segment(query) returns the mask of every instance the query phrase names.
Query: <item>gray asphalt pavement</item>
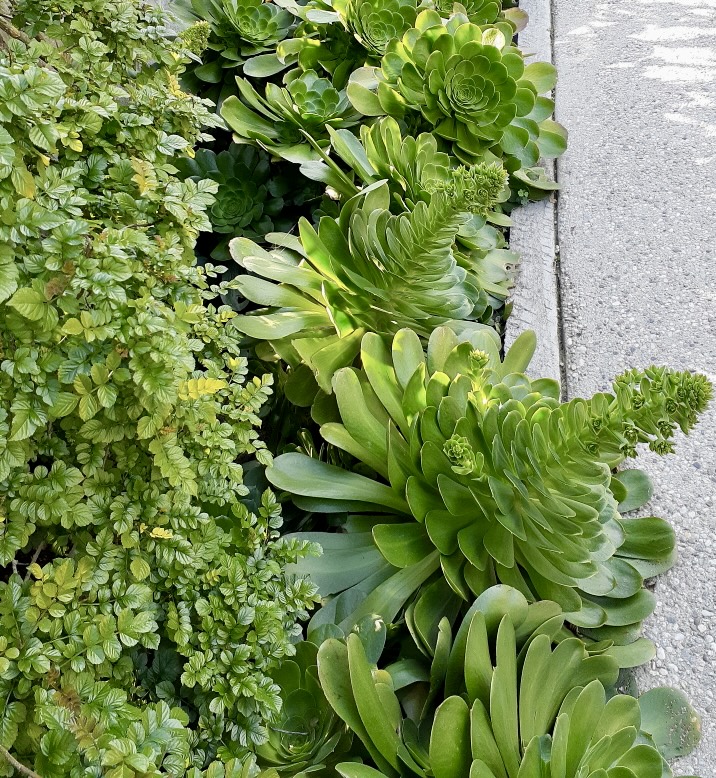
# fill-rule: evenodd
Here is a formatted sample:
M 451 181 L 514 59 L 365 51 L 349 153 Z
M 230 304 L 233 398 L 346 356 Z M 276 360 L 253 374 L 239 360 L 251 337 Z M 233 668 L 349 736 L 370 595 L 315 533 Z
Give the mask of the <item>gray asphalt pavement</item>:
M 609 388 L 612 377 L 627 368 L 661 364 L 704 372 L 716 378 L 716 0 L 553 0 L 554 52 L 560 78 L 557 90 L 557 119 L 570 128 L 570 148 L 557 167 L 562 189 L 557 213 L 567 390 L 570 397 Z M 678 533 L 680 561 L 672 572 L 660 578 L 656 587 L 658 607 L 646 630 L 659 647 L 657 658 L 637 675 L 641 688 L 668 683 L 685 691 L 702 715 L 704 733 L 700 750 L 678 763 L 676 773 L 716 778 L 716 409 L 713 405 L 688 440 L 679 439 L 677 453 L 663 460 L 648 454 L 641 459 L 655 479 L 656 491 L 648 512 L 669 519 Z

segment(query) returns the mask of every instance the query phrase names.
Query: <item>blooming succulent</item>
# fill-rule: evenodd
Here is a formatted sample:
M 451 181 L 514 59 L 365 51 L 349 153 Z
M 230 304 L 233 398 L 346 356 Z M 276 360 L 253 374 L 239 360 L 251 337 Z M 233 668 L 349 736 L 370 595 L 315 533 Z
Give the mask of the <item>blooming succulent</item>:
M 450 155 L 439 150 L 437 138 L 430 133 L 422 133 L 415 137 L 405 134 L 393 117 L 383 117 L 370 126 L 361 126 L 359 139 L 349 130 L 329 130 L 332 155 L 346 164 L 351 171 L 346 175 L 336 159 L 325 155 L 323 163 L 313 163 L 302 168 L 306 176 L 327 184 L 343 199 L 349 199 L 360 192 L 360 184 L 366 187 L 386 180 L 391 194 L 391 210 L 396 214 L 412 210 L 418 201 L 430 202 L 433 193 L 447 186 L 454 175 L 455 161 Z M 496 194 L 494 185 L 485 188 L 482 199 L 491 201 L 490 206 L 470 215 L 459 228 L 456 238 L 458 263 L 474 275 L 477 286 L 484 291 L 491 309 L 500 309 L 509 292 L 518 260 L 517 254 L 507 249 L 503 233 L 493 225 L 509 226 L 510 220 L 502 211 L 503 203 L 509 196 L 509 188 L 505 186 L 503 193 Z M 498 164 L 493 169 L 495 186 L 500 175 Z M 490 311 L 486 308 L 481 320 L 488 321 Z
M 353 73 L 348 89 L 349 97 L 357 109 L 369 116 L 388 115 L 409 121 L 416 112 L 422 117 L 422 123 L 443 140 L 458 158 L 467 163 L 484 158 L 487 152 L 504 157 L 509 171 L 535 165 L 540 157 L 558 156 L 564 149 L 566 136 L 561 126 L 547 120 L 553 109 L 552 101 L 538 96 L 554 87 L 555 69 L 546 63 L 536 63 L 526 68 L 521 53 L 511 44 L 512 26 L 506 22 L 486 27 L 471 23 L 464 15 L 456 14 L 446 21 L 436 11 L 426 10 L 419 14 L 414 27 L 388 46 L 379 68 L 363 68 Z
M 254 275 L 238 276 L 233 283 L 253 303 L 269 307 L 241 318 L 237 325 L 249 336 L 266 341 L 295 368 L 303 362 L 311 368 L 322 391 L 331 393 L 331 379 L 337 368 L 351 364 L 358 353 L 362 335 L 367 331 L 391 334 L 403 326 L 412 326 L 426 339 L 435 326 L 451 322 L 458 328 L 482 326 L 474 323 L 485 304 L 473 274 L 458 264 L 453 249 L 456 234 L 470 209 L 480 213 L 490 207 L 504 186 L 504 171 L 487 165 L 460 169 L 433 194 L 429 204 L 420 201 L 412 212 L 392 215 L 388 187 L 383 183 L 368 189 L 345 204 L 338 220 L 323 216 L 316 230 L 304 219 L 299 224 L 300 241 L 290 236 L 271 236 L 283 249 L 269 253 L 246 239 L 234 239 L 229 246 L 235 260 Z
M 518 591 L 502 586 L 486 590 L 470 610 L 453 639 L 445 622 L 430 679 L 445 696 L 438 706 L 415 707 L 401 692 L 389 670 L 372 670 L 358 636 L 350 634 L 345 643 L 332 638 L 323 643 L 318 654 L 319 675 L 329 701 L 362 741 L 368 755 L 366 763 L 343 762 L 336 769 L 345 778 L 465 778 L 518 778 L 599 778 L 671 778 L 672 774 L 659 749 L 668 753 L 669 739 L 658 735 L 671 729 L 689 741 L 697 731 L 698 717 L 677 691 L 662 689 L 659 696 L 640 699 L 612 692 L 618 676 L 618 665 L 606 655 L 589 655 L 580 639 L 560 639 L 558 632 L 562 619 L 558 605 L 547 600 L 531 607 Z M 663 728 L 651 726 L 661 717 Z
M 432 333 L 426 354 L 419 338 L 412 330 L 400 330 L 390 344 L 374 332 L 363 336 L 361 351 L 362 370 L 342 369 L 332 379 L 339 415 L 320 429 L 327 441 L 351 454 L 376 474 L 372 479 L 296 454 L 283 454 L 267 472 L 271 483 L 296 495 L 304 508 L 326 511 L 363 509 L 370 517 L 361 524 L 389 564 L 405 570 L 439 556 L 442 573 L 456 595 L 468 600 L 496 581 L 515 586 L 529 598 L 558 601 L 571 625 L 589 630 L 593 637 L 632 643 L 636 626 L 654 609 L 653 595 L 643 588 L 643 578 L 673 565 L 674 533 L 665 521 L 654 517 L 626 519 L 620 515 L 614 493 L 624 493 L 623 485 L 613 486 L 612 468 L 635 453 L 641 441 L 660 454 L 671 452 L 674 429 L 689 432 L 711 396 L 711 386 L 703 376 L 655 368 L 618 377 L 611 393 L 560 403 L 556 381 L 531 381 L 523 374 L 535 345 L 530 332 L 518 339 L 502 363 L 494 336 L 483 331 L 462 339 L 445 326 Z

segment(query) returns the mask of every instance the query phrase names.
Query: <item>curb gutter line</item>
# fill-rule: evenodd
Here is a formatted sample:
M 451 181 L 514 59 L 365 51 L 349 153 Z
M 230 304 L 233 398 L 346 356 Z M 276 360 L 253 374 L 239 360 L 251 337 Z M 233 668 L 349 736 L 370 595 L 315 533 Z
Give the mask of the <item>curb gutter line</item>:
M 557 199 L 553 196 L 545 200 L 528 204 L 515 210 L 512 215 L 513 223 L 510 232 L 510 248 L 520 255 L 515 287 L 511 300 L 513 308 L 505 329 L 505 347 L 509 347 L 522 331 L 533 329 L 537 336 L 537 348 L 530 367 L 531 376 L 562 379 L 562 341 L 558 271 Z M 534 55 L 534 61 L 553 62 L 552 29 L 552 14 L 550 0 L 521 0 L 520 6 L 530 17 L 528 27 L 517 36 L 520 47 L 525 53 Z M 546 171 L 554 178 L 556 171 L 554 163 L 550 161 L 545 164 Z M 562 392 L 567 388 L 562 381 Z

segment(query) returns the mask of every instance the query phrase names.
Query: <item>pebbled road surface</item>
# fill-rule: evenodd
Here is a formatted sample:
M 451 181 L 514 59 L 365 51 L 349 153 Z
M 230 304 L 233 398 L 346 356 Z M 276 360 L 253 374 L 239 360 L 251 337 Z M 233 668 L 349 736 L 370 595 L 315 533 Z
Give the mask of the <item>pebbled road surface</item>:
M 570 397 L 608 388 L 612 377 L 627 368 L 659 363 L 707 373 L 716 381 L 716 0 L 553 0 L 554 55 L 560 76 L 557 91 L 557 118 L 570 129 L 570 148 L 557 167 L 562 188 L 558 212 L 562 307 L 567 388 Z M 716 413 L 715 403 L 689 438 L 677 440 L 677 453 L 663 460 L 647 452 L 639 461 L 653 474 L 656 489 L 648 513 L 670 519 L 678 535 L 680 560 L 674 570 L 659 579 L 655 589 L 659 605 L 645 630 L 658 646 L 658 657 L 637 675 L 638 686 L 673 685 L 686 692 L 703 717 L 703 742 L 697 752 L 677 763 L 675 773 L 716 778 Z

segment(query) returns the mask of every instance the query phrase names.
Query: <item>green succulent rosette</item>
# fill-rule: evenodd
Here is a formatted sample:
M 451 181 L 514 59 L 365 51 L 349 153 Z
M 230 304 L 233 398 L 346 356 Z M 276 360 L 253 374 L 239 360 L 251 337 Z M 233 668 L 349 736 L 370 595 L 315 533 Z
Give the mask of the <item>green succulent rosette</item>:
M 302 71 L 296 68 L 284 75 L 284 87 L 271 83 L 266 84 L 263 98 L 246 79 L 236 77 L 240 98 L 234 95 L 227 98 L 222 105 L 220 113 L 234 134 L 234 142 L 254 144 L 268 150 L 271 154 L 293 162 L 301 162 L 321 158 L 307 140 L 308 135 L 317 146 L 328 146 L 327 128 L 339 129 L 353 126 L 359 122 L 361 117 L 352 107 L 344 90 L 338 90 L 328 78 L 319 77 L 314 70 Z
M 400 38 L 414 23 L 417 16 L 417 0 L 334 0 L 333 5 L 347 29 L 352 32 L 356 39 L 367 51 L 371 56 L 380 57 L 384 54 L 388 45 L 393 41 Z
M 513 28 L 507 21 L 484 27 L 472 23 L 463 14 L 456 14 L 446 21 L 435 11 L 425 9 L 417 18 L 415 27 L 389 45 L 379 68 L 362 68 L 352 74 L 347 93 L 355 108 L 368 116 L 388 115 L 414 123 L 416 114 L 420 116 L 421 128 L 435 132 L 461 161 L 468 164 L 491 155 L 502 157 L 509 172 L 535 165 L 541 156 L 547 158 L 559 156 L 566 149 L 566 133 L 562 127 L 549 119 L 554 107 L 552 100 L 539 95 L 552 90 L 557 76 L 554 67 L 546 63 L 535 63 L 526 67 L 521 52 L 511 44 Z
M 229 246 L 233 257 L 249 273 L 236 278 L 233 285 L 249 300 L 263 307 L 235 322 L 241 331 L 258 341 L 266 341 L 274 352 L 296 370 L 297 384 L 313 374 L 312 389 L 300 403 L 310 405 L 318 387 L 329 395 L 335 370 L 351 364 L 359 353 L 361 338 L 366 331 L 392 334 L 403 326 L 413 326 L 426 340 L 435 327 L 449 322 L 458 329 L 488 329 L 478 321 L 487 303 L 476 268 L 462 267 L 453 248 L 456 234 L 471 213 L 489 209 L 505 185 L 504 171 L 489 165 L 455 170 L 453 177 L 436 189 L 429 203 L 419 202 L 412 211 L 394 215 L 390 210 L 390 191 L 384 181 L 370 187 L 344 205 L 338 220 L 323 216 L 316 230 L 305 218 L 299 222 L 299 237 L 272 234 L 266 237 L 280 247 L 270 252 L 245 239 L 234 239 Z
M 250 59 L 275 51 L 278 44 L 288 36 L 296 21 L 293 14 L 273 2 L 262 0 L 176 0 L 174 6 L 179 16 L 190 22 L 201 20 L 209 23 L 210 33 L 201 63 L 188 69 L 189 82 L 195 91 L 200 90 L 202 96 L 219 101 L 235 90 L 233 80 L 236 70 Z
M 427 6 L 433 8 L 442 16 L 451 16 L 454 12 L 458 11 L 466 14 L 470 22 L 479 25 L 491 24 L 497 21 L 500 16 L 502 9 L 502 4 L 501 0 L 465 0 L 461 3 L 454 0 L 428 0 Z
M 199 149 L 193 158 L 184 157 L 176 162 L 181 174 L 196 181 L 210 179 L 218 183 L 219 187 L 215 195 L 215 200 L 209 211 L 209 216 L 214 232 L 222 234 L 241 234 L 258 240 L 273 229 L 272 218 L 280 214 L 285 203 L 272 184 L 270 162 L 267 153 L 249 146 L 233 144 L 228 149 L 217 154 L 207 149 Z
M 658 697 L 646 695 L 641 699 L 613 692 L 619 667 L 609 656 L 590 654 L 576 637 L 559 640 L 558 632 L 562 619 L 559 607 L 548 600 L 531 606 L 518 591 L 500 585 L 487 590 L 474 604 L 454 636 L 444 621 L 430 674 L 432 690 L 424 705 L 415 705 L 416 694 L 405 694 L 405 672 L 389 666 L 386 670 L 373 670 L 358 635 L 349 635 L 345 642 L 332 638 L 323 643 L 318 654 L 319 676 L 329 702 L 360 739 L 369 755 L 363 763 L 345 761 L 336 767 L 343 778 L 509 778 L 672 778 L 673 774 L 665 759 L 675 738 L 693 744 L 698 741 L 698 717 L 679 692 L 660 688 Z M 432 699 L 442 699 L 436 708 Z
M 259 766 L 265 770 L 274 769 L 279 775 L 287 774 L 296 777 L 319 771 L 345 758 L 353 737 L 351 733 L 326 700 L 318 679 L 317 662 L 318 647 L 312 643 L 304 641 L 296 645 L 296 655 L 292 658 L 283 660 L 272 674 L 273 680 L 281 688 L 281 713 L 268 727 L 268 738 L 266 742 L 256 747 L 255 752 Z
M 360 513 L 332 543 L 333 551 L 350 550 L 367 554 L 344 579 L 332 579 L 329 593 L 350 592 L 355 586 L 366 597 L 365 580 L 378 574 L 384 581 L 400 570 L 404 597 L 392 602 L 389 613 L 373 606 L 388 622 L 397 615 L 413 593 L 439 571 L 456 596 L 468 602 L 497 581 L 516 587 L 530 600 L 549 599 L 559 603 L 572 627 L 586 631 L 591 638 L 628 646 L 638 640 L 640 623 L 654 610 L 655 598 L 644 586 L 644 578 L 668 569 L 674 563 L 674 532 L 666 522 L 656 517 L 624 518 L 618 510 L 629 489 L 611 469 L 636 453 L 639 442 L 662 454 L 671 452 L 674 429 L 689 432 L 711 396 L 711 385 L 703 376 L 657 368 L 624 374 L 615 381 L 612 393 L 560 403 L 557 382 L 528 379 L 523 373 L 536 346 L 531 332 L 521 336 L 501 362 L 497 335 L 484 330 L 462 338 L 443 326 L 431 335 L 426 353 L 419 337 L 411 330 L 400 330 L 390 342 L 371 332 L 362 337 L 360 369 L 339 369 L 332 382 L 338 412 L 320 428 L 325 441 L 355 457 L 373 477 L 347 471 L 297 453 L 281 455 L 266 473 L 274 485 L 291 493 L 302 508 L 315 511 Z M 621 663 L 638 664 L 649 658 L 654 648 L 641 642 Z M 324 533 L 311 538 L 323 542 Z

